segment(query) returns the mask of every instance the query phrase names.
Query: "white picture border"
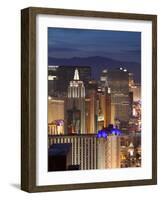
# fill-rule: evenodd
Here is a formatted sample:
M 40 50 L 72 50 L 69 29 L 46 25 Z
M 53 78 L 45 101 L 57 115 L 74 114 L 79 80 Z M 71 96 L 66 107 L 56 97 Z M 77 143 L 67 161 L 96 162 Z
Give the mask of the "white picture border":
M 37 90 L 36 99 L 36 170 L 36 186 L 47 185 L 72 184 L 81 183 L 104 182 L 117 181 L 151 179 L 152 177 L 152 22 L 149 21 L 137 20 L 109 19 L 86 17 L 76 17 L 53 15 L 40 15 L 42 14 L 36 16 L 36 72 L 37 70 L 36 79 L 36 92 Z M 138 168 L 104 169 L 106 170 L 84 170 L 76 171 L 54 172 L 48 172 L 48 151 L 47 115 L 48 93 L 47 89 L 48 79 L 47 80 L 48 72 L 48 27 L 67 28 L 74 28 L 93 29 L 108 30 L 141 32 L 141 89 L 142 95 L 141 99 L 142 105 L 142 137 L 141 141 L 142 155 L 142 167 Z

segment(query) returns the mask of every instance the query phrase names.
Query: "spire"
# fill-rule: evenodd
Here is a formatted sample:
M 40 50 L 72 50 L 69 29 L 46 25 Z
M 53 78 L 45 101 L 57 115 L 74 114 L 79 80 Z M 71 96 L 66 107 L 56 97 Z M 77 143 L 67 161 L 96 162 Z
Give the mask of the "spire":
M 74 80 L 79 80 L 79 73 L 77 68 L 76 67 L 74 74 Z
M 129 148 L 134 148 L 134 146 L 132 142 L 131 142 L 129 146 Z

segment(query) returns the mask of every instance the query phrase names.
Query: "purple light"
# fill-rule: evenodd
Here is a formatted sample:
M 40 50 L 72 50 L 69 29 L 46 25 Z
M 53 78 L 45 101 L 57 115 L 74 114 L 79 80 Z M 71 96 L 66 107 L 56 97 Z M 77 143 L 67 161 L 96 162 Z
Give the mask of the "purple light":
M 121 135 L 121 131 L 118 129 L 116 129 L 116 133 L 117 135 Z
M 107 138 L 107 133 L 104 131 L 102 131 L 102 136 L 103 138 Z
M 108 135 L 107 135 L 106 131 L 102 130 L 99 130 L 97 134 L 97 138 L 107 138 Z
M 102 136 L 100 129 L 97 134 L 97 138 L 101 138 Z
M 113 128 L 110 132 L 111 134 L 116 135 L 121 135 L 121 131 L 119 129 L 115 128 Z
M 59 126 L 63 126 L 64 125 L 64 121 L 60 119 L 61 120 L 55 120 L 56 125 Z
M 111 134 L 115 134 L 115 129 L 112 129 L 111 132 Z
M 107 138 L 109 134 L 110 135 L 117 135 L 117 136 L 121 135 L 121 131 L 120 130 L 116 128 L 112 128 L 112 129 L 105 131 L 107 130 L 99 130 L 97 134 L 97 138 Z

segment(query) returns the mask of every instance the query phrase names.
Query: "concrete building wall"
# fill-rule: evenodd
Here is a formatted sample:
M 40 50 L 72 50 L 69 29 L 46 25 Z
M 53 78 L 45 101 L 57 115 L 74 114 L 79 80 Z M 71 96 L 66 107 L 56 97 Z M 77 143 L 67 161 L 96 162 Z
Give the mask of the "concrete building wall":
M 107 138 L 99 138 L 98 141 L 98 157 L 97 155 L 98 161 L 98 169 L 116 168 L 119 168 L 120 166 L 120 138 L 117 136 L 112 135 Z

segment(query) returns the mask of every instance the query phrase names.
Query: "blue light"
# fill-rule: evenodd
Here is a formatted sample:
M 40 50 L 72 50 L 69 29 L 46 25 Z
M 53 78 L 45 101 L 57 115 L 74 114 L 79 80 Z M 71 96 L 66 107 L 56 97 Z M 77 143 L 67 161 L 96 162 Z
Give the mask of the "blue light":
M 119 129 L 115 128 L 113 128 L 112 130 L 111 128 L 110 134 L 115 135 L 121 135 L 121 131 Z
M 112 129 L 111 132 L 111 134 L 115 135 L 115 129 Z
M 97 134 L 97 138 L 101 138 L 102 136 L 102 134 L 100 130 L 99 130 Z
M 110 135 L 114 135 L 118 136 L 121 135 L 121 131 L 120 130 L 116 128 L 113 128 L 109 130 L 99 130 L 96 137 L 99 138 L 107 138 L 109 134 Z
M 116 135 L 121 135 L 121 131 L 118 129 L 116 129 Z
M 104 131 L 102 131 L 102 136 L 103 138 L 107 138 L 107 133 Z
M 99 130 L 97 134 L 97 138 L 107 138 L 107 136 L 108 136 L 106 131 L 102 130 Z

